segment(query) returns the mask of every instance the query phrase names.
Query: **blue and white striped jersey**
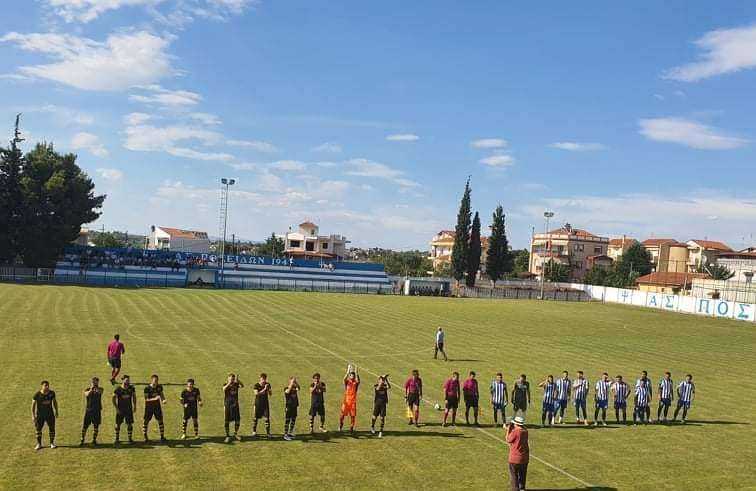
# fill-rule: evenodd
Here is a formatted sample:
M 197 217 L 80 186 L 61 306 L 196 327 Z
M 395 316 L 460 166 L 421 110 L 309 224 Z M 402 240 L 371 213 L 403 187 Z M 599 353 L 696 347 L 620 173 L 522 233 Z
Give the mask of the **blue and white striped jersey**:
M 572 381 L 568 378 L 559 378 L 556 383 L 558 392 L 558 400 L 565 400 L 569 398 Z
M 636 388 L 642 385 L 648 390 L 649 394 L 649 397 L 652 393 L 652 391 L 651 380 L 648 378 L 638 378 L 635 385 Z
M 659 387 L 659 394 L 662 399 L 673 399 L 673 381 L 670 379 L 666 379 L 664 378 L 660 380 Z
M 576 400 L 586 400 L 589 389 L 589 383 L 587 379 L 583 378 L 577 378 L 574 382 L 573 386 L 574 398 Z
M 506 382 L 493 380 L 491 384 L 490 390 L 491 394 L 491 402 L 494 404 L 503 404 L 507 390 Z
M 695 391 L 695 386 L 692 382 L 682 381 L 678 386 L 677 390 L 680 401 L 688 403 L 692 402 L 693 395 Z
M 614 397 L 615 401 L 622 402 L 626 401 L 627 397 L 629 394 L 629 389 L 628 385 L 624 382 L 615 382 L 613 385 Z
M 608 380 L 598 380 L 595 386 L 595 397 L 597 400 L 604 401 L 608 400 L 609 393 L 612 382 Z
M 637 386 L 635 390 L 635 405 L 641 407 L 645 407 L 649 405 L 649 400 L 650 394 L 646 384 L 642 384 Z
M 557 384 L 553 383 L 546 383 L 544 386 L 543 402 L 548 403 L 552 403 L 556 400 L 557 388 Z

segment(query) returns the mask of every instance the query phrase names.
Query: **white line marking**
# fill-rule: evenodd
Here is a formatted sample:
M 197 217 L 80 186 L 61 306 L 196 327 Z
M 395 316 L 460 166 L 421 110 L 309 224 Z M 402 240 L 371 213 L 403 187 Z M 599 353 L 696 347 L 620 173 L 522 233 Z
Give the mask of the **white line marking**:
M 290 335 L 298 338 L 328 353 L 334 357 L 350 363 L 350 360 L 315 342 L 303 336 L 289 330 L 277 324 L 277 328 Z M 535 460 L 573 480 L 588 488 L 596 487 L 562 469 L 532 454 L 529 455 Z M 494 439 L 506 445 L 506 441 L 482 428 L 475 428 L 489 437 Z M 363 371 L 368 373 L 377 377 L 381 375 L 363 367 Z M 423 398 L 423 402 L 433 407 L 432 401 Z M 391 388 L 397 388 L 395 385 Z

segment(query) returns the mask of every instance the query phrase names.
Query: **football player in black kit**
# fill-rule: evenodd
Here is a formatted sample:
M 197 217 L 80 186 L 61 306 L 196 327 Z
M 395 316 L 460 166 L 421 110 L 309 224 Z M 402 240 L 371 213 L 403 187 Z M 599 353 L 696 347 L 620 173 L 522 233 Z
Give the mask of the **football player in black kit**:
M 388 374 L 378 377 L 377 383 L 374 386 L 374 406 L 371 424 L 371 433 L 375 435 L 375 424 L 378 417 L 380 417 L 380 428 L 377 437 L 382 438 L 385 425 L 385 420 L 388 401 L 388 391 L 391 387 L 388 378 Z
M 310 419 L 310 433 L 314 433 L 314 425 L 315 417 L 319 415 L 320 421 L 320 426 L 319 428 L 321 432 L 326 432 L 325 425 L 325 412 L 324 395 L 326 391 L 326 387 L 325 383 L 321 381 L 321 377 L 319 373 L 313 374 L 312 382 L 310 386 L 311 402 L 309 413 Z
M 198 410 L 198 406 L 202 406 L 202 401 L 199 388 L 195 387 L 195 381 L 191 377 L 187 382 L 186 388 L 181 392 L 180 401 L 184 409 L 183 414 L 181 439 L 185 441 L 188 420 L 192 419 L 193 423 L 195 440 L 199 437 Z
M 86 432 L 91 424 L 93 427 L 92 445 L 97 445 L 97 440 L 99 429 L 101 423 L 102 401 L 102 396 L 103 390 L 99 386 L 99 377 L 93 377 L 90 386 L 84 390 L 84 396 L 86 401 L 86 405 L 81 436 L 80 446 L 85 445 Z
M 116 410 L 115 435 L 115 444 L 120 444 L 120 431 L 122 423 L 125 421 L 127 426 L 128 438 L 129 443 L 133 443 L 133 432 L 134 414 L 136 410 L 137 398 L 134 386 L 130 384 L 130 378 L 127 374 L 122 377 L 122 385 L 115 389 L 112 399 L 113 404 Z
M 41 381 L 41 389 L 34 394 L 31 407 L 32 416 L 36 433 L 36 439 L 37 443 L 35 449 L 39 451 L 42 447 L 42 429 L 46 423 L 49 432 L 50 448 L 57 448 L 54 442 L 55 438 L 55 421 L 58 414 L 58 407 L 55 392 L 50 389 L 48 380 Z
M 297 381 L 296 377 L 290 377 L 288 385 L 284 390 L 285 400 L 285 425 L 283 438 L 288 441 L 292 440 L 294 437 L 294 431 L 298 410 L 298 393 L 300 389 L 300 385 Z
M 148 427 L 149 423 L 153 417 L 157 420 L 159 428 L 161 442 L 166 442 L 162 406 L 165 402 L 165 398 L 162 385 L 158 384 L 159 378 L 157 374 L 152 374 L 150 383 L 144 388 L 145 405 L 145 409 L 143 421 L 143 435 L 145 443 L 149 441 L 148 434 Z
M 253 437 L 257 435 L 257 427 L 259 419 L 265 419 L 265 424 L 266 434 L 269 439 L 271 435 L 270 424 L 270 410 L 269 397 L 272 392 L 271 386 L 267 379 L 267 374 L 261 372 L 259 382 L 254 385 L 253 389 L 255 397 L 254 404 L 254 409 L 252 435 Z
M 245 386 L 237 377 L 235 373 L 229 373 L 227 383 L 223 386 L 224 396 L 224 408 L 225 412 L 224 419 L 224 426 L 226 437 L 225 442 L 229 444 L 232 440 L 229 430 L 230 421 L 234 421 L 234 429 L 233 438 L 238 440 L 238 433 L 240 426 L 240 419 L 239 390 Z

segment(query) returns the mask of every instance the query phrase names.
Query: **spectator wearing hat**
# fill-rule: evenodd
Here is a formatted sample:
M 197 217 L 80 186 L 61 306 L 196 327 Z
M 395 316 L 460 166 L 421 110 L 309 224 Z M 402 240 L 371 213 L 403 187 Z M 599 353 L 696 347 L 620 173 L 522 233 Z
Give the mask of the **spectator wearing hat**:
M 525 419 L 521 416 L 516 416 L 507 427 L 506 434 L 506 441 L 509 446 L 509 455 L 508 459 L 511 487 L 512 491 L 521 491 L 526 489 L 526 479 L 529 456 L 528 431 L 525 425 Z

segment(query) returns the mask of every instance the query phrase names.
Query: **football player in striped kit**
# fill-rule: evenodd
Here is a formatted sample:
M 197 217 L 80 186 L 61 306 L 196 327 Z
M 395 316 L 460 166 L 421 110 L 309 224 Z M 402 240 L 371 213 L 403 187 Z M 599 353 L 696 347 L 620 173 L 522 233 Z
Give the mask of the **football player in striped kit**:
M 658 396 L 659 402 L 657 412 L 657 422 L 661 422 L 663 417 L 663 422 L 667 422 L 669 408 L 670 408 L 673 398 L 673 387 L 674 387 L 670 372 L 666 371 L 663 378 L 660 381 L 658 387 Z
M 695 395 L 695 385 L 692 381 L 692 375 L 687 373 L 685 380 L 678 385 L 677 390 L 678 401 L 673 418 L 673 422 L 676 422 L 680 411 L 682 408 L 682 422 L 685 423 L 687 419 L 687 413 L 691 405 Z
M 634 403 L 633 422 L 634 426 L 639 421 L 644 424 L 648 422 L 646 415 L 649 410 L 650 396 L 651 398 L 650 391 L 646 384 L 640 383 L 642 384 L 637 385 L 635 389 Z
M 645 386 L 648 392 L 649 400 L 651 400 L 652 394 L 652 383 L 650 379 L 646 370 L 643 370 L 640 377 L 636 381 L 636 388 L 641 385 Z M 650 404 L 649 404 L 645 411 L 645 418 L 647 422 L 652 422 Z
M 568 375 L 568 371 L 564 370 L 561 378 L 556 382 L 558 399 L 556 404 L 558 405 L 559 415 L 558 423 L 563 424 L 565 423 L 564 417 L 565 411 L 568 406 L 571 392 L 572 383 Z
M 596 382 L 594 395 L 595 405 L 594 424 L 598 425 L 599 410 L 601 412 L 603 426 L 607 425 L 606 420 L 606 416 L 608 405 L 609 395 L 612 385 L 607 372 L 604 372 L 601 379 Z
M 538 385 L 544 389 L 542 404 L 542 426 L 545 426 L 547 421 L 550 427 L 554 422 L 555 406 L 557 399 L 558 392 L 557 385 L 554 380 L 552 375 L 548 375 L 547 379 Z
M 621 375 L 617 375 L 611 388 L 614 398 L 614 405 L 616 422 L 620 424 L 620 410 L 622 413 L 622 424 L 627 422 L 626 412 L 627 404 L 627 398 L 629 394 L 629 386 L 623 381 L 623 377 Z
M 584 376 L 583 371 L 578 371 L 578 377 L 573 382 L 572 389 L 573 387 L 574 402 L 576 414 L 576 420 L 577 424 L 584 423 L 582 424 L 588 425 L 589 424 L 587 416 L 586 401 L 589 389 L 589 382 Z M 581 410 L 582 412 L 582 420 L 581 417 Z
M 503 376 L 501 372 L 496 374 L 496 378 L 491 382 L 490 390 L 493 413 L 494 424 L 498 424 L 498 414 L 501 413 L 502 419 L 501 418 L 502 424 L 506 424 L 506 407 L 508 403 L 507 386 L 503 380 Z

